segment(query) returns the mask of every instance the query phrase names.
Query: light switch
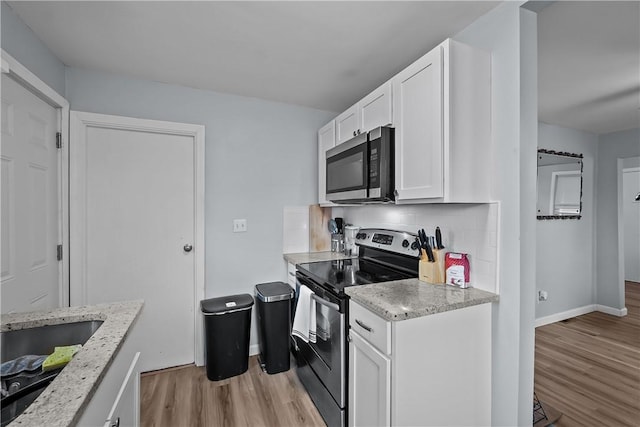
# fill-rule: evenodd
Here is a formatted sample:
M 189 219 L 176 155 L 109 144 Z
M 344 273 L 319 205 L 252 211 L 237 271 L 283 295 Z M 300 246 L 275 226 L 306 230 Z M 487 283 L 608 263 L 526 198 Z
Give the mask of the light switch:
M 247 230 L 247 220 L 245 219 L 234 219 L 233 222 L 233 232 L 235 233 L 246 232 Z

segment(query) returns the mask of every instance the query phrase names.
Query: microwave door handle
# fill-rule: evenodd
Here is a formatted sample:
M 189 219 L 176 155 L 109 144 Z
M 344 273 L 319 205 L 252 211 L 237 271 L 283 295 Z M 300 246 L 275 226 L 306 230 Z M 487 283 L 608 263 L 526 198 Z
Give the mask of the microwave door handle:
M 368 141 L 367 140 L 366 148 L 364 163 L 363 168 L 364 178 L 363 182 L 365 187 L 366 193 L 366 197 L 370 197 L 370 184 L 369 163 L 371 154 L 370 149 L 370 145 Z
M 314 300 L 318 303 L 322 305 L 324 305 L 335 311 L 340 311 L 339 307 L 337 304 L 329 302 L 322 298 L 312 293 L 311 298 Z

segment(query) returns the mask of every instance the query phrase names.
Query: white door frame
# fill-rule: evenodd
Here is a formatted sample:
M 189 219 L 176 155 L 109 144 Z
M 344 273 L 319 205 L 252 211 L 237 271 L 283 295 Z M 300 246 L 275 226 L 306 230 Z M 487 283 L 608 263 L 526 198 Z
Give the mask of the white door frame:
M 625 237 L 624 226 L 623 197 L 623 175 L 625 171 L 635 171 L 640 170 L 640 167 L 632 167 L 624 168 L 624 158 L 617 158 L 617 188 L 618 234 L 618 283 L 620 299 L 620 307 L 622 307 L 620 316 L 625 316 L 629 313 L 626 307 L 626 302 L 625 269 L 625 248 L 624 241 Z
M 205 266 L 204 205 L 204 155 L 205 127 L 200 125 L 143 119 L 92 113 L 72 111 L 70 121 L 71 142 L 77 140 L 76 136 L 86 131 L 86 127 L 93 127 L 157 133 L 192 137 L 194 141 L 194 213 L 194 245 L 196 249 L 193 253 L 195 258 L 194 275 L 195 279 L 194 298 L 194 320 L 195 342 L 194 354 L 196 366 L 204 366 L 203 324 L 200 308 L 200 301 L 205 297 Z M 71 272 L 71 281 L 75 283 L 86 283 L 86 262 L 80 259 L 74 259 L 73 268 Z M 78 242 L 74 249 L 74 253 L 79 257 L 84 257 L 86 253 L 84 240 L 77 235 L 78 230 L 84 230 L 84 225 L 75 223 L 72 232 L 74 242 Z M 74 296 L 74 304 L 86 304 L 86 295 Z M 75 194 L 70 194 L 72 202 L 78 198 Z M 83 167 L 79 164 L 70 164 L 72 168 Z M 77 191 L 82 191 L 80 182 L 76 187 Z
M 69 297 L 69 224 L 68 220 L 69 214 L 68 194 L 69 184 L 68 142 L 69 128 L 69 105 L 68 101 L 4 50 L 0 48 L 1 58 L 1 71 L 53 107 L 58 111 L 58 131 L 62 136 L 62 147 L 58 151 L 58 212 L 59 216 L 58 233 L 58 244 L 62 244 L 63 252 L 62 262 L 58 269 L 59 307 L 68 307 L 70 302 Z

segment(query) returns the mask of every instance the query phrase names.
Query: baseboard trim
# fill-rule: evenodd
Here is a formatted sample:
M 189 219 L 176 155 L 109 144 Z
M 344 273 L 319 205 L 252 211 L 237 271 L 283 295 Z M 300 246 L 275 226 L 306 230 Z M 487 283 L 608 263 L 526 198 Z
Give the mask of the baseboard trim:
M 628 313 L 627 308 L 625 307 L 621 309 L 617 309 L 612 307 L 601 305 L 596 305 L 596 310 L 601 312 L 619 317 L 623 317 L 627 315 Z
M 596 311 L 596 304 L 592 304 L 566 311 L 539 318 L 535 320 L 535 328 L 542 326 L 564 320 L 585 314 Z
M 558 313 L 543 317 L 535 320 L 535 328 L 575 317 L 595 311 L 603 312 L 603 313 L 619 317 L 623 317 L 627 315 L 628 311 L 626 307 L 622 309 L 618 309 L 604 305 L 592 304 Z

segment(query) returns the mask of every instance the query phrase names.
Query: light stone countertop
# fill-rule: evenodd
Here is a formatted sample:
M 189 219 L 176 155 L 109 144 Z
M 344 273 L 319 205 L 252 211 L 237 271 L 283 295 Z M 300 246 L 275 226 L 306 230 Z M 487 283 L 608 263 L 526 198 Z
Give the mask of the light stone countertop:
M 44 391 L 10 426 L 46 426 L 51 427 L 76 425 L 78 421 L 120 348 L 130 329 L 140 312 L 143 305 L 142 300 L 115 303 L 65 308 L 46 311 L 2 315 L 0 331 L 8 331 L 43 326 L 94 320 L 100 320 L 104 322 L 82 347 L 82 348 Z
M 421 317 L 447 311 L 459 309 L 475 305 L 499 301 L 499 295 L 473 288 L 463 289 L 455 286 L 422 282 L 417 279 L 404 279 L 406 280 L 393 281 L 345 288 L 345 293 L 350 296 L 352 300 L 362 305 L 386 320 L 397 321 Z
M 325 252 L 315 252 L 295 253 L 283 254 L 284 259 L 289 263 L 298 264 L 316 262 L 348 259 L 357 257 L 357 255 L 349 256 L 345 255 L 341 252 L 335 252 L 327 251 Z

